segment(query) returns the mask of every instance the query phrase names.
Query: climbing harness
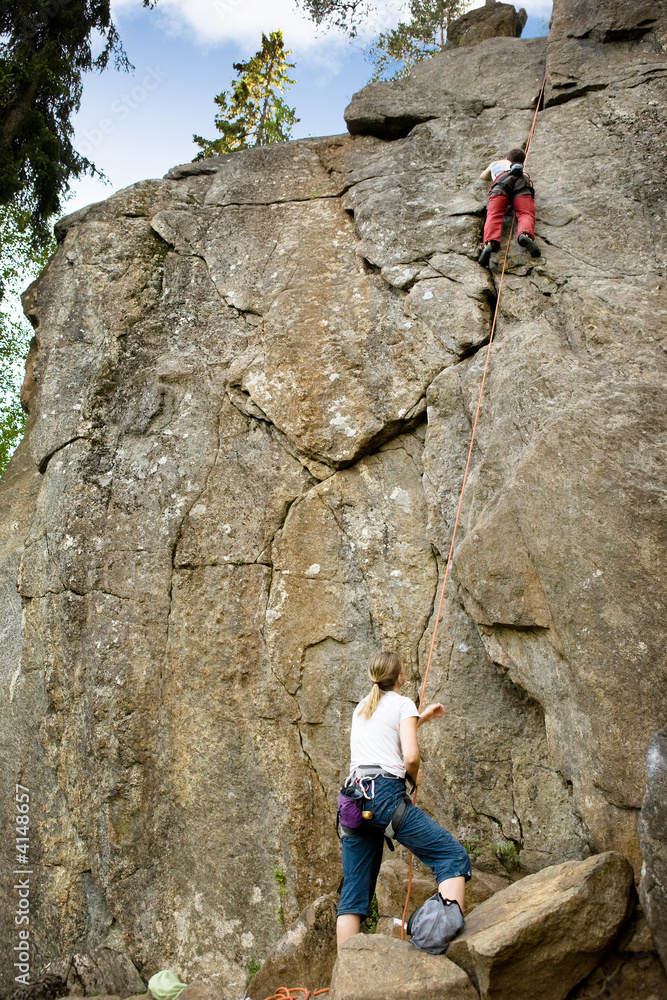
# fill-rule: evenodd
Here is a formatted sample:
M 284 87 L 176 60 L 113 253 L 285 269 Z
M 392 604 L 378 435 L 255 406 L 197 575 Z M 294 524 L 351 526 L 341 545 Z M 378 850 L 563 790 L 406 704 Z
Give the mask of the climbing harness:
M 410 803 L 409 797 L 404 795 L 395 810 L 387 826 L 384 831 L 384 835 L 388 842 L 391 850 L 394 850 L 392 841 L 400 830 Z
M 477 406 L 472 428 L 471 437 L 463 479 L 444 575 L 428 659 L 420 694 L 419 712 L 421 712 L 443 606 L 445 590 L 448 581 L 456 537 L 469 470 L 488 369 L 492 345 L 497 322 L 502 289 L 515 219 L 513 215 L 507 240 L 490 336 L 485 361 Z M 405 938 L 406 916 L 410 899 L 413 874 L 413 855 L 410 851 L 409 859 L 408 886 L 401 924 L 401 939 Z M 542 83 L 525 151 L 525 161 L 527 161 L 538 115 L 541 106 L 546 80 L 546 72 Z M 412 802 L 416 804 L 418 788 L 415 788 Z M 522 171 L 520 177 L 525 176 Z
M 534 197 L 534 188 L 531 183 L 529 175 L 522 170 L 519 174 L 512 169 L 516 166 L 522 167 L 522 164 L 513 164 L 513 168 L 500 174 L 496 179 L 490 189 L 490 196 L 504 194 L 511 199 L 516 196 L 527 195 Z
M 339 793 L 336 830 L 340 839 L 356 834 L 364 821 L 373 819 L 373 811 L 367 804 L 372 804 L 375 794 L 375 779 L 382 777 L 399 780 L 396 775 L 383 771 L 381 767 L 376 765 L 357 767 L 346 780 Z M 383 832 L 385 839 L 390 850 L 394 851 L 393 840 L 399 831 L 410 803 L 409 797 L 405 794 L 399 802 Z M 413 784 L 408 775 L 407 779 Z
M 506 195 L 511 199 L 516 195 L 520 195 L 527 194 L 534 197 L 535 193 L 528 174 L 524 171 L 524 163 L 518 162 L 514 162 L 509 169 L 504 171 L 497 175 L 490 189 L 490 195 L 502 194 Z

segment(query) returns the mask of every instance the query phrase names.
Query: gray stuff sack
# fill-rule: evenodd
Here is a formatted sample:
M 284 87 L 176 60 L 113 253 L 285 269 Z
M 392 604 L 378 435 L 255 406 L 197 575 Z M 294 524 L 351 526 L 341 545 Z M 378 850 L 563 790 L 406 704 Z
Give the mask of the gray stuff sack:
M 437 892 L 413 913 L 408 921 L 407 932 L 411 937 L 411 943 L 420 950 L 433 954 L 444 954 L 450 941 L 464 925 L 465 921 L 458 902 L 445 899 Z

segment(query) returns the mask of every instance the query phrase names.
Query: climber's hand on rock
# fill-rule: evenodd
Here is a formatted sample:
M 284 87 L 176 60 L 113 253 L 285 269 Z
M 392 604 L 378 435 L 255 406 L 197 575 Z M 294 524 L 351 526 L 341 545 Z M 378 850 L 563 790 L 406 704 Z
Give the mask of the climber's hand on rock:
M 432 703 L 426 707 L 426 709 L 422 712 L 418 721 L 418 726 L 434 719 L 444 717 L 446 713 L 446 711 L 443 704 L 439 703 Z

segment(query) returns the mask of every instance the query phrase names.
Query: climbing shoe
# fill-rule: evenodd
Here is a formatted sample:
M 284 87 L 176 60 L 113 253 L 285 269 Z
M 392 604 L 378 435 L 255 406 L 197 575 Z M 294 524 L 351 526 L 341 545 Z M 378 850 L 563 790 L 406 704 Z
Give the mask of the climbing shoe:
M 484 267 L 488 267 L 490 262 L 491 254 L 499 249 L 499 247 L 496 241 L 490 241 L 485 243 L 482 251 L 478 259 L 479 264 Z
M 533 258 L 541 257 L 541 252 L 539 248 L 532 238 L 528 234 L 524 232 L 518 238 L 519 245 L 529 250 L 530 254 Z

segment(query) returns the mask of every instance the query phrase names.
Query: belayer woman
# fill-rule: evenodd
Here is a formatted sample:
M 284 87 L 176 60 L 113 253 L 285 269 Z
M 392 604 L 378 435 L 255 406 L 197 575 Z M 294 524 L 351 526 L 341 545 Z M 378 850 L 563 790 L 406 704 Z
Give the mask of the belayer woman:
M 396 815 L 397 807 L 406 800 L 406 773 L 416 787 L 422 782 L 417 730 L 423 723 L 445 716 L 443 704 L 431 704 L 420 715 L 411 699 L 399 694 L 407 676 L 398 653 L 384 651 L 372 659 L 368 672 L 373 685 L 369 695 L 357 705 L 352 718 L 350 775 L 345 785 L 364 789 L 363 808 L 367 817 L 354 831 L 343 826 L 342 851 L 344 879 L 338 908 L 337 931 L 338 946 L 359 931 L 362 918 L 366 917 L 373 897 L 382 859 L 385 830 Z M 399 828 L 392 836 L 411 851 L 434 872 L 441 897 L 457 904 L 463 910 L 465 883 L 471 876 L 471 864 L 468 854 L 452 835 L 408 800 Z

